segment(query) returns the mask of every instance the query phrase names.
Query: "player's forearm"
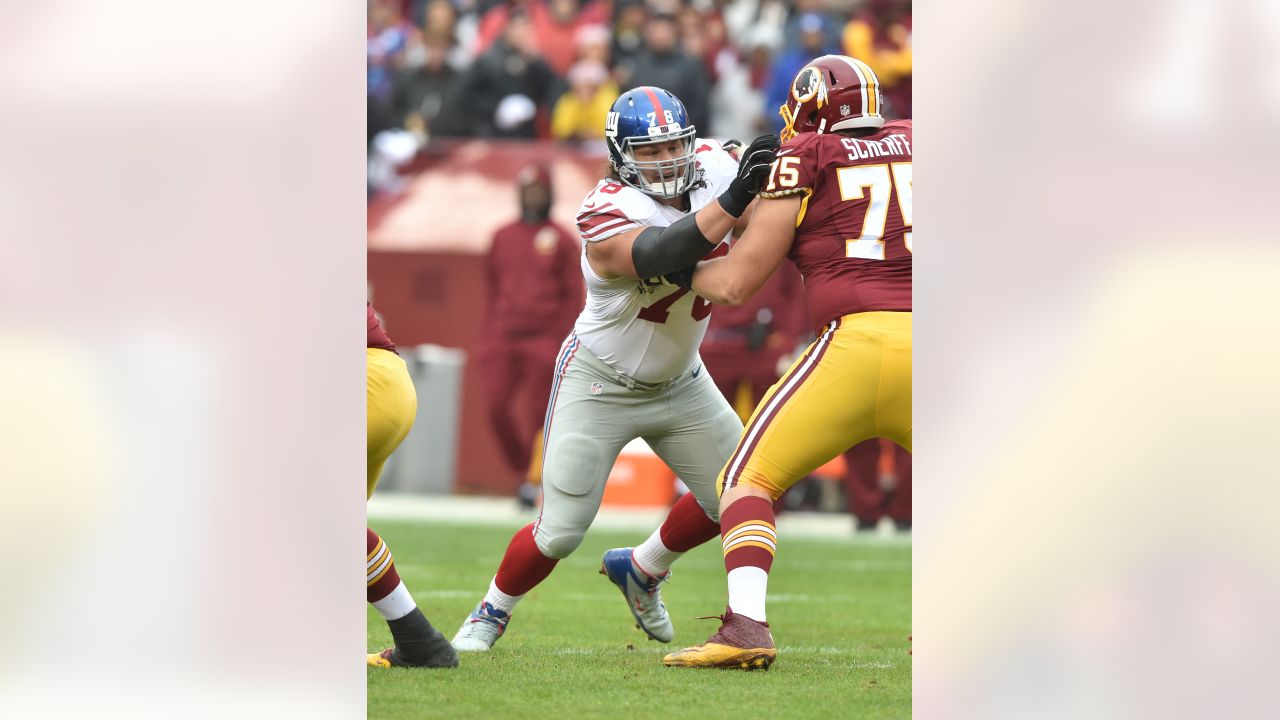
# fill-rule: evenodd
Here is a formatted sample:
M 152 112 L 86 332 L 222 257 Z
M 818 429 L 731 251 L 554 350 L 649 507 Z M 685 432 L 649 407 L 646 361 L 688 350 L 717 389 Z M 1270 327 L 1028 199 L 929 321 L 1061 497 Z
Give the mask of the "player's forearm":
M 735 272 L 731 262 L 732 252 L 729 257 L 716 258 L 699 263 L 693 275 L 691 286 L 696 294 L 716 304 L 734 306 L 741 305 L 751 298 L 759 288 L 759 282 L 752 286 L 751 279 L 740 272 Z
M 751 203 L 742 216 L 737 218 L 732 228 L 732 235 L 735 239 L 741 237 L 745 232 L 753 212 L 753 210 L 759 203 Z

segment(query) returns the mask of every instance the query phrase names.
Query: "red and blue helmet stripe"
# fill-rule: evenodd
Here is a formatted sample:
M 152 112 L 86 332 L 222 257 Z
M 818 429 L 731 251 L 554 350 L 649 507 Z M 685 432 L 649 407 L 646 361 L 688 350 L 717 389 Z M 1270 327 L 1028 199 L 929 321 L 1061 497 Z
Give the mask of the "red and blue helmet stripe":
M 641 86 L 623 93 L 613 104 L 606 120 L 605 134 L 611 161 L 623 182 L 651 195 L 670 197 L 685 192 L 697 181 L 696 163 L 693 156 L 693 144 L 696 128 L 689 124 L 688 114 L 682 102 L 673 94 L 661 88 L 650 86 Z M 673 140 L 687 141 L 687 154 L 676 160 L 675 174 L 668 179 L 664 174 L 657 180 L 647 179 L 641 170 L 648 170 L 651 175 L 658 167 L 643 167 L 645 163 L 637 163 L 632 153 L 636 144 L 667 142 Z M 662 170 L 671 170 L 665 163 Z

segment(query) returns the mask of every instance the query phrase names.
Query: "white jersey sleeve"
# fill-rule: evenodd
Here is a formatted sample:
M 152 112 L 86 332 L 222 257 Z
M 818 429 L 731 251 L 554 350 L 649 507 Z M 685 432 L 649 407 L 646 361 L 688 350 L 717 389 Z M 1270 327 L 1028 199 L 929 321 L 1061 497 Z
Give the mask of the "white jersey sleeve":
M 625 185 L 616 180 L 602 179 L 580 206 L 576 221 L 581 238 L 587 242 L 599 242 L 624 232 L 651 224 L 657 211 L 657 204 L 653 199 L 636 189 Z
M 576 323 L 575 332 L 586 349 L 621 374 L 649 383 L 664 382 L 682 373 L 693 365 L 711 313 L 711 304 L 687 290 L 664 283 L 659 279 L 602 278 L 592 270 L 585 253 L 587 243 L 600 241 L 635 228 L 648 226 L 665 227 L 689 213 L 667 206 L 647 194 L 613 180 L 602 180 L 583 202 L 577 218 L 583 245 L 580 261 L 587 288 L 586 304 Z M 697 162 L 703 173 L 703 183 L 689 193 L 691 212 L 697 212 L 722 194 L 737 174 L 737 163 L 716 141 L 698 139 L 695 145 Z

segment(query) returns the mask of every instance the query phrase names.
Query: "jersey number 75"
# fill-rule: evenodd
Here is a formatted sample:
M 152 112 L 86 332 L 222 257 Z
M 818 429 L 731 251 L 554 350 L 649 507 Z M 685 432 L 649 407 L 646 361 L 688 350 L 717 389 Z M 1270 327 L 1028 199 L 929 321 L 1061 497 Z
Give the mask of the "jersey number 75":
M 861 228 L 862 232 L 859 237 L 846 240 L 846 257 L 876 260 L 885 260 L 885 240 L 883 236 L 888 215 L 891 195 L 896 197 L 904 226 L 903 242 L 907 251 L 912 253 L 912 162 L 899 162 L 887 164 L 843 167 L 837 169 L 837 178 L 842 200 L 854 201 L 866 198 L 869 191 L 869 200 Z

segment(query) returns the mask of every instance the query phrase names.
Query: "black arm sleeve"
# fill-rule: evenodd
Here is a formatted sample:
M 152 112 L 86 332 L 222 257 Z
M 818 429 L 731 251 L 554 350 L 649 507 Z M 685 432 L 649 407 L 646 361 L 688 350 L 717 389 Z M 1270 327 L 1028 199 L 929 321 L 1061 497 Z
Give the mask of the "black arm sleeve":
M 696 213 L 690 213 L 666 228 L 648 227 L 637 236 L 632 245 L 632 259 L 638 278 L 658 277 L 694 265 L 717 246 L 704 237 L 696 222 Z

